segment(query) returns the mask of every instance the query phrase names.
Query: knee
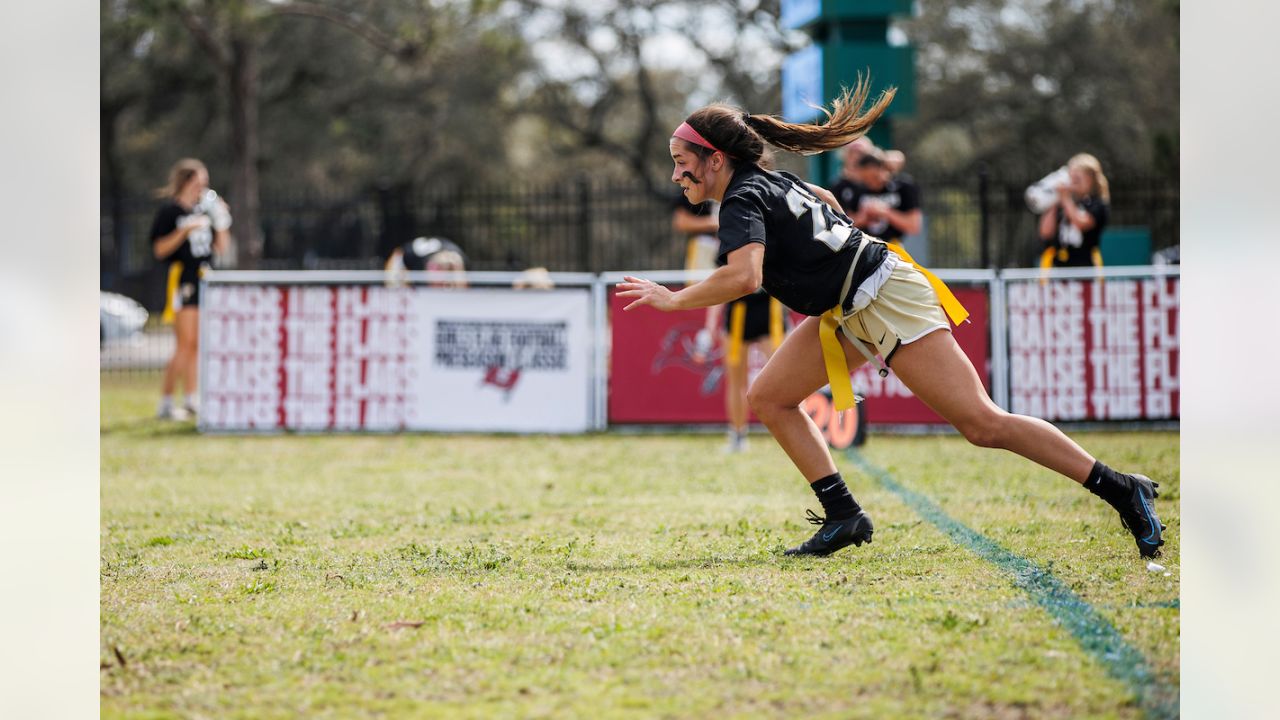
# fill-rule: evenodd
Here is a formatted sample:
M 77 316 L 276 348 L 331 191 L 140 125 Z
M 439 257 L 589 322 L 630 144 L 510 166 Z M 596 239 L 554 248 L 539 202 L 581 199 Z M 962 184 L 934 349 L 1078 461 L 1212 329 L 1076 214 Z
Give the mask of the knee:
M 747 402 L 753 411 L 762 421 L 767 423 L 770 417 L 774 416 L 779 405 L 769 397 L 767 391 L 761 388 L 759 382 L 751 386 L 747 389 L 746 396 Z
M 958 425 L 957 428 L 970 443 L 976 446 L 988 448 L 1003 448 L 1006 444 L 1008 414 L 1000 411 L 994 411 L 981 414 Z

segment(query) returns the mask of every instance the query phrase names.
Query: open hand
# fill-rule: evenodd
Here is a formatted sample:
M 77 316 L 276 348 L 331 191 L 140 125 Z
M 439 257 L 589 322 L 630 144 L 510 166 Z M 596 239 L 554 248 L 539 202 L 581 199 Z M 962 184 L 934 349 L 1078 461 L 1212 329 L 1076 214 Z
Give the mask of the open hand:
M 635 300 L 626 306 L 623 310 L 630 310 L 635 307 L 647 305 L 662 311 L 669 311 L 677 309 L 672 298 L 674 293 L 666 287 L 648 280 L 631 276 L 624 276 L 625 282 L 618 284 L 618 297 L 635 298 Z

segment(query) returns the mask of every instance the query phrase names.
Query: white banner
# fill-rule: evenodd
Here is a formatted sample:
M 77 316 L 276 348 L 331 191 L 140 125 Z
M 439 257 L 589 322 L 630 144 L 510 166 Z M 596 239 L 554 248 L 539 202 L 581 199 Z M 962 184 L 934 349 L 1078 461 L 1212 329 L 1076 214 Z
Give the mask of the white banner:
M 202 304 L 200 429 L 218 431 L 383 431 L 416 430 L 449 431 L 584 432 L 590 423 L 591 334 L 588 290 L 517 291 L 508 289 L 387 288 L 374 285 L 269 285 L 212 283 L 206 286 Z
M 1180 416 L 1180 280 L 1177 276 L 1136 278 L 1022 280 L 1008 283 L 1008 296 L 1011 411 L 1052 420 L 1092 421 L 1107 420 L 1174 420 Z

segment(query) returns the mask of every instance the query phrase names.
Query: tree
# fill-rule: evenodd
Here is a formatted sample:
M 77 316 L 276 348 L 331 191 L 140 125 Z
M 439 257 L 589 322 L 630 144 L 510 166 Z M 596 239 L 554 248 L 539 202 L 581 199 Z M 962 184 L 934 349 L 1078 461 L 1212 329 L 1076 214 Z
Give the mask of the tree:
M 539 0 L 520 0 L 535 48 L 541 49 L 542 61 L 526 104 L 527 111 L 545 121 L 559 151 L 569 151 L 578 163 L 589 156 L 596 170 L 634 176 L 655 196 L 669 196 L 667 145 L 670 131 L 688 111 L 707 101 L 728 99 L 758 112 L 776 111 L 780 105 L 778 66 L 783 53 L 800 39 L 779 29 L 777 22 L 778 0 L 709 0 L 701 3 L 684 0 L 614 0 L 593 4 Z
M 961 5 L 926 3 L 920 16 L 900 25 L 917 49 L 919 115 L 898 124 L 899 142 L 913 154 L 912 165 L 940 171 L 969 171 L 983 163 L 999 174 L 1021 178 L 1038 177 L 1081 150 L 1098 155 L 1108 172 L 1127 174 L 1167 172 L 1177 167 L 1178 109 L 1178 2 L 1131 0 L 978 0 Z
M 231 203 L 237 215 L 238 235 L 246 252 L 245 265 L 254 267 L 263 250 L 259 221 L 260 99 L 259 55 L 266 25 L 276 18 L 288 16 L 321 20 L 342 27 L 386 54 L 404 61 L 412 61 L 424 40 L 405 25 L 395 35 L 384 32 L 367 10 L 376 12 L 376 4 L 366 4 L 361 10 L 306 2 L 269 2 L 265 0 L 193 1 L 171 0 L 160 5 L 162 10 L 176 14 L 217 70 L 227 95 L 232 165 Z

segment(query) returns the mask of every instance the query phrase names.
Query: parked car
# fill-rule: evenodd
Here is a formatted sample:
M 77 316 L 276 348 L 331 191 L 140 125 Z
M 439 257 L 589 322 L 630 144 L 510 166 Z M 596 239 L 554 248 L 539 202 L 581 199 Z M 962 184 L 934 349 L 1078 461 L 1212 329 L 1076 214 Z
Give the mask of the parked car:
M 128 339 L 138 334 L 146 323 L 148 312 L 140 303 L 124 295 L 102 291 L 100 295 L 100 344 Z

